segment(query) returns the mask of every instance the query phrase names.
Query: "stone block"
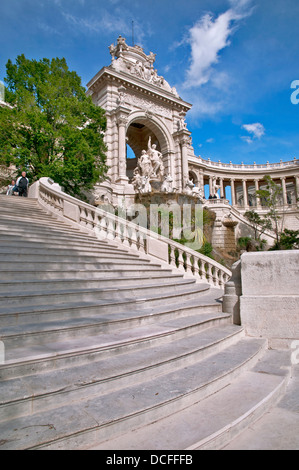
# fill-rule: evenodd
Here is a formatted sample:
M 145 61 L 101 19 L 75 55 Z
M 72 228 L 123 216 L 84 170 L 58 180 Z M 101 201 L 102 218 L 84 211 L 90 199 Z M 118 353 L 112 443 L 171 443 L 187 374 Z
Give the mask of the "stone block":
M 299 251 L 285 251 L 254 253 L 245 253 L 241 259 L 242 267 L 241 271 L 242 281 L 242 295 L 240 299 L 240 313 L 241 323 L 245 330 L 246 334 L 250 336 L 268 338 L 270 348 L 276 348 L 291 347 L 292 341 L 299 339 L 299 291 L 298 287 L 299 271 Z
M 299 278 L 299 251 L 295 250 L 288 251 L 278 251 L 268 252 L 248 253 L 242 254 L 242 289 L 243 295 L 251 295 L 255 296 L 266 295 L 288 295 L 299 294 L 298 282 Z

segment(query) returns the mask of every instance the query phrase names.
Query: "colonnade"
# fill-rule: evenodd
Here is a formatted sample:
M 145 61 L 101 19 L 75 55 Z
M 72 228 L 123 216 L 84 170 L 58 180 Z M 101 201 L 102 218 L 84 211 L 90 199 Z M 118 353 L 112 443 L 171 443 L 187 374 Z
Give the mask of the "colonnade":
M 216 186 L 218 197 L 222 199 L 228 199 L 227 194 L 227 188 L 230 188 L 230 192 L 231 204 L 233 207 L 246 208 L 254 207 L 259 208 L 263 207 L 260 198 L 256 198 L 256 190 L 264 189 L 266 184 L 263 177 L 253 177 L 249 178 L 241 177 L 220 177 L 213 175 L 208 176 L 204 176 L 204 182 L 209 185 L 209 192 L 211 197 L 215 196 L 214 192 L 215 188 L 215 177 L 216 179 Z M 281 204 L 285 206 L 296 204 L 296 202 L 299 197 L 299 175 L 291 176 L 282 176 L 276 177 L 272 175 L 274 182 L 282 187 Z

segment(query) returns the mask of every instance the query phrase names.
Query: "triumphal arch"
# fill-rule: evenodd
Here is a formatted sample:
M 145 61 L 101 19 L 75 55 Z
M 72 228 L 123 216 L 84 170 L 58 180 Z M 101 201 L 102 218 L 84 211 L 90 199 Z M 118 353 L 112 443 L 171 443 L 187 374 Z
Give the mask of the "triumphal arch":
M 281 204 L 285 226 L 292 229 L 299 229 L 299 213 L 298 209 L 299 187 L 299 161 L 295 158 L 289 161 L 259 165 L 254 162 L 250 165 L 215 162 L 196 156 L 193 150 L 191 132 L 187 129 L 186 116 L 192 105 L 181 98 L 175 89 L 160 75 L 155 67 L 156 54 L 151 52 L 147 55 L 140 46 L 129 46 L 124 38 L 119 36 L 116 43 L 110 46 L 111 61 L 110 65 L 101 69 L 89 82 L 87 94 L 91 96 L 94 103 L 106 110 L 107 128 L 104 139 L 107 147 L 107 162 L 109 169 L 107 181 L 96 185 L 93 195 L 93 203 L 98 204 L 106 201 L 116 206 L 120 197 L 129 203 L 134 201 L 137 194 L 151 194 L 155 193 L 182 194 L 197 198 L 216 213 L 213 245 L 223 246 L 223 233 L 228 230 L 235 230 L 235 236 L 242 236 L 247 234 L 248 225 L 243 216 L 246 210 L 253 209 L 261 213 L 265 212 L 262 202 L 255 196 L 256 190 L 264 188 L 264 175 L 269 175 L 282 187 Z

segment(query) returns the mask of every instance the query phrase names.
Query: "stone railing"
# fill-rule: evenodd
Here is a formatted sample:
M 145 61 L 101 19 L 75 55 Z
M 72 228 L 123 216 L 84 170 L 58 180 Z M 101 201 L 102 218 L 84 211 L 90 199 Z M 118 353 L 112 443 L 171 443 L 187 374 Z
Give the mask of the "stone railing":
M 233 164 L 232 162 L 228 163 L 224 163 L 220 161 L 216 162 L 209 159 L 205 160 L 200 157 L 193 157 L 201 161 L 201 163 L 207 167 L 223 168 L 227 169 L 240 170 L 261 170 L 286 168 L 295 165 L 299 166 L 299 160 L 295 157 L 293 160 L 285 162 L 281 160 L 277 163 L 271 163 L 267 162 L 266 164 L 258 164 L 254 163 L 249 165 L 244 163 L 238 164 Z
M 201 282 L 206 282 L 215 287 L 223 289 L 231 275 L 231 271 L 213 260 L 185 246 L 175 242 L 156 233 L 97 207 L 92 206 L 68 195 L 61 190 L 60 186 L 56 184 L 47 178 L 42 178 L 32 186 L 28 196 L 37 198 L 40 204 L 47 210 L 54 214 L 59 218 L 70 223 L 85 232 L 95 236 L 101 240 L 107 240 L 127 249 L 133 250 L 144 256 L 148 256 L 153 261 L 159 261 L 162 265 L 181 272 L 187 277 L 192 277 Z

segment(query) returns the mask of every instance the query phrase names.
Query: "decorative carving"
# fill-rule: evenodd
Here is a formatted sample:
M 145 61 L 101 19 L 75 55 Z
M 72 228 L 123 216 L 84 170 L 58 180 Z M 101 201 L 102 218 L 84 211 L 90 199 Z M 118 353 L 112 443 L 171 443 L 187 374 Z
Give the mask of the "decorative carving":
M 141 156 L 138 160 L 138 164 L 133 173 L 134 175 L 132 183 L 136 191 L 144 193 L 151 192 L 151 187 L 150 182 L 156 181 L 161 182 L 164 175 L 164 167 L 162 159 L 162 154 L 157 149 L 155 144 L 151 144 L 151 137 L 149 137 L 147 150 L 142 150 Z
M 169 173 L 165 178 L 163 183 L 161 187 L 161 191 L 167 193 L 172 193 L 174 192 L 173 183 L 173 179 Z
M 117 40 L 117 45 L 112 44 L 108 47 L 112 58 L 111 66 L 116 70 L 128 73 L 148 82 L 149 83 L 164 89 L 178 97 L 175 87 L 171 88 L 167 81 L 162 76 L 158 76 L 157 70 L 153 68 L 156 56 L 157 55 L 151 52 L 147 56 L 141 47 L 137 45 L 133 47 L 127 45 L 125 38 L 119 36 Z

